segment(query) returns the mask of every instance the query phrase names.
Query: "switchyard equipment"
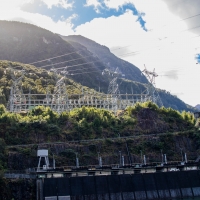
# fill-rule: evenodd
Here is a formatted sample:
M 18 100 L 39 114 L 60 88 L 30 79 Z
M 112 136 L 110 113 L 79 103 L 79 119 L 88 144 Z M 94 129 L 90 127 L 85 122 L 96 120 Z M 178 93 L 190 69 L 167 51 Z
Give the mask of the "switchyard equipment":
M 68 106 L 69 106 L 67 103 L 68 98 L 66 89 L 66 85 L 64 81 L 65 81 L 65 76 L 67 73 L 68 75 L 67 68 L 65 68 L 62 72 L 61 70 L 61 74 L 65 75 L 58 79 L 57 69 L 56 71 L 55 69 L 53 70 L 55 77 L 56 75 L 57 80 L 56 84 L 54 88 L 54 90 L 51 101 L 51 109 L 57 111 L 59 113 L 63 112 L 64 111 L 68 110 Z M 49 100 L 51 99 L 47 98 L 49 104 L 50 103 Z M 48 96 L 46 97 L 49 97 L 49 93 Z
M 109 96 L 110 94 L 110 101 L 112 106 L 112 110 L 116 113 L 116 110 L 117 112 L 119 106 L 118 103 L 120 102 L 118 102 L 121 98 L 119 88 L 119 86 L 117 82 L 118 78 L 121 74 L 118 68 L 117 67 L 115 71 L 111 71 L 108 69 L 103 70 L 102 75 L 107 74 L 112 75 L 114 77 L 109 84 L 108 91 Z
M 119 87 L 117 80 L 120 75 L 124 76 L 120 73 L 118 68 L 113 72 L 108 69 L 104 70 L 102 74 L 110 74 L 113 78 L 110 83 L 108 89 L 108 94 L 93 93 L 85 92 L 84 93 L 83 89 L 81 94 L 68 94 L 65 82 L 65 76 L 69 74 L 66 67 L 61 71 L 54 69 L 49 70 L 53 73 L 57 80 L 56 84 L 54 88 L 53 94 L 51 94 L 47 87 L 47 94 L 31 94 L 30 90 L 28 94 L 24 94 L 21 86 L 22 80 L 26 72 L 23 70 L 11 70 L 13 82 L 10 93 L 10 96 L 7 107 L 10 112 L 20 113 L 21 112 L 28 112 L 33 108 L 40 105 L 44 106 L 49 107 L 54 111 L 60 113 L 64 111 L 68 111 L 74 108 L 79 108 L 83 106 L 93 107 L 106 109 L 112 111 L 116 113 L 117 110 L 123 110 L 129 106 L 133 106 L 137 102 L 143 102 L 156 98 L 152 98 L 152 94 L 154 96 L 155 91 L 153 92 L 149 89 L 149 94 L 120 94 Z M 148 71 L 144 71 L 149 75 Z

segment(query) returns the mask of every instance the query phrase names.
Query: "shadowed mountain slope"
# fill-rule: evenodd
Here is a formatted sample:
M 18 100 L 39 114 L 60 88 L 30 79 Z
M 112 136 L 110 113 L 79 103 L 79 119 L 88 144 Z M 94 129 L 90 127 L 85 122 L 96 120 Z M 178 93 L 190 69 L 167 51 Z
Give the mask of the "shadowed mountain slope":
M 68 42 L 73 46 L 78 49 L 80 48 L 80 44 L 86 47 L 89 51 L 93 53 L 94 56 L 98 57 L 107 68 L 111 70 L 115 70 L 118 67 L 121 72 L 125 75 L 125 78 L 131 80 L 143 83 L 147 83 L 147 81 L 146 77 L 142 75 L 140 70 L 135 66 L 132 64 L 117 57 L 112 53 L 110 51 L 108 47 L 99 44 L 89 39 L 79 35 L 70 35 L 72 36 L 63 37 L 62 35 L 62 38 Z M 79 44 L 79 45 L 77 44 L 78 42 Z

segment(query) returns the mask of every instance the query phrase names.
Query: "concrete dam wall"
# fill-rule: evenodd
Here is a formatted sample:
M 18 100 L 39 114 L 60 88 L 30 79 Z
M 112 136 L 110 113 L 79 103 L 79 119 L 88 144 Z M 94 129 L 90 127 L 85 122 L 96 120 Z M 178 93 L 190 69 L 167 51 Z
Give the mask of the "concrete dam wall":
M 200 197 L 200 170 L 195 170 L 193 171 L 162 172 L 156 173 L 133 174 L 111 175 L 88 176 L 76 177 L 50 178 L 44 178 L 42 182 L 42 179 L 37 181 L 41 181 L 43 189 L 43 199 L 47 200 L 116 200 L 134 200 L 157 199 L 183 199 Z

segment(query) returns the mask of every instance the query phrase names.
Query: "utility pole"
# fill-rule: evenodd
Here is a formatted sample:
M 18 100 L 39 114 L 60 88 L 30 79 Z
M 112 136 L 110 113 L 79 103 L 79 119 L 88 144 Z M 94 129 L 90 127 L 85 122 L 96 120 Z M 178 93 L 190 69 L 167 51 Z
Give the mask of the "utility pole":
M 102 159 L 100 155 L 100 152 L 98 152 L 98 157 L 99 167 L 102 167 Z
M 79 168 L 79 164 L 78 153 L 76 151 L 76 168 Z
M 119 166 L 122 166 L 122 158 L 121 151 L 119 151 Z
M 142 150 L 140 150 L 141 158 L 141 164 L 142 166 L 143 162 Z

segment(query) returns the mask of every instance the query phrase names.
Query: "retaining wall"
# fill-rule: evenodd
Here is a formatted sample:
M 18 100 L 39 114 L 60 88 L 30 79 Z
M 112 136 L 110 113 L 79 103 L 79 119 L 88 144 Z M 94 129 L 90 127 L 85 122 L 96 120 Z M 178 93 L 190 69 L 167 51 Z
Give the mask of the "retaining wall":
M 38 198 L 38 200 L 42 199 L 49 200 L 117 200 L 128 200 L 163 199 L 172 199 L 193 198 L 200 197 L 200 173 L 199 169 L 194 171 L 188 171 L 166 172 L 153 173 L 137 174 L 107 175 L 74 177 L 54 178 L 43 178 L 43 197 Z

